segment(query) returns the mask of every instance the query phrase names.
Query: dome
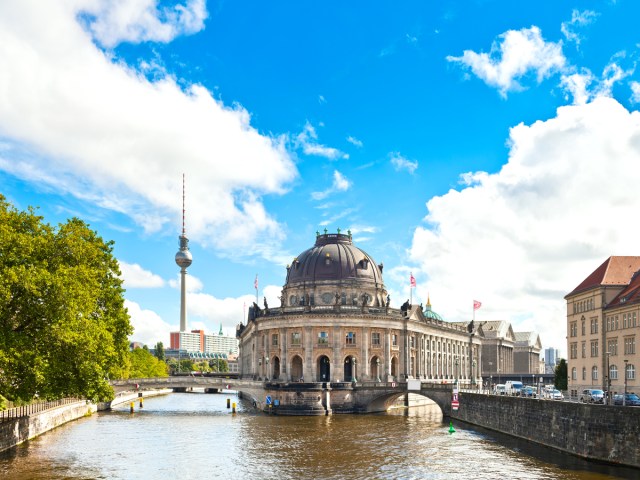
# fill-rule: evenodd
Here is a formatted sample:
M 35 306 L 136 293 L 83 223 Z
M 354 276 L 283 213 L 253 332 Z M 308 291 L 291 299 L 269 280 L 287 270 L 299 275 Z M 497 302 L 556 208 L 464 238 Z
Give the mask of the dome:
M 356 305 L 383 306 L 387 300 L 387 293 L 384 287 L 382 275 L 382 265 L 378 265 L 368 254 L 353 244 L 351 234 L 317 234 L 315 245 L 298 255 L 287 268 L 287 276 L 281 299 L 282 304 L 287 306 L 320 305 Z
M 190 251 L 186 250 L 184 251 L 178 251 L 175 255 L 175 261 L 177 265 L 183 268 L 185 268 L 191 265 L 192 261 L 192 255 Z
M 383 282 L 381 269 L 369 255 L 352 243 L 351 235 L 337 234 L 326 234 L 317 236 L 315 244 L 312 248 L 306 250 L 296 257 L 288 268 L 287 279 L 287 286 L 303 283 L 314 284 L 320 282 L 332 282 L 367 283 L 382 286 Z
M 423 312 L 425 318 L 434 320 L 443 321 L 443 319 L 440 315 L 433 311 L 431 305 L 430 300 L 428 297 L 427 305 L 424 307 Z

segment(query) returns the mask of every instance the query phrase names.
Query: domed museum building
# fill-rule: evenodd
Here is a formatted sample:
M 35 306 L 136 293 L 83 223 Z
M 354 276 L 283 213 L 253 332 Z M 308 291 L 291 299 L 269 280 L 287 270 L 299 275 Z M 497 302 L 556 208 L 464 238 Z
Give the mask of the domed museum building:
M 473 324 L 446 322 L 432 310 L 429 301 L 425 307 L 404 303 L 400 309 L 390 307 L 390 299 L 383 281 L 383 265 L 355 245 L 349 234 L 317 234 L 315 244 L 293 259 L 287 270 L 279 306 L 253 305 L 246 322 L 238 325 L 239 350 L 239 369 L 241 377 L 262 380 L 273 386 L 293 383 L 334 385 L 373 382 L 393 382 L 415 379 L 431 380 L 436 383 L 449 383 L 455 379 L 467 384 L 474 383 L 481 376 L 476 367 L 481 364 L 481 338 L 475 334 Z

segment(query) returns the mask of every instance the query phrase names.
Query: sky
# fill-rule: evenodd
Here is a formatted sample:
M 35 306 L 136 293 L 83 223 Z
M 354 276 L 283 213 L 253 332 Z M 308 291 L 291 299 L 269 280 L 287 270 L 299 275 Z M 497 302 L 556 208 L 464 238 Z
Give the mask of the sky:
M 351 231 L 355 244 L 384 265 L 384 280 L 394 308 L 412 296 L 414 303 L 427 303 L 448 321 L 470 321 L 475 300 L 482 302 L 475 321 L 507 320 L 516 331 L 538 331 L 543 347 L 554 347 L 566 356 L 566 295 L 611 255 L 640 255 L 637 188 L 640 183 L 640 72 L 638 68 L 640 3 L 632 0 L 586 1 L 456 1 L 348 2 L 157 0 L 5 0 L 0 3 L 0 191 L 18 210 L 34 206 L 51 225 L 79 216 L 114 246 L 124 282 L 126 303 L 135 331 L 130 339 L 153 345 L 179 328 L 179 270 L 174 261 L 182 226 L 183 174 L 185 179 L 185 225 L 194 262 L 188 270 L 187 312 L 189 328 L 234 335 L 256 293 L 277 306 L 288 262 L 314 244 L 316 232 Z M 410 292 L 409 275 L 416 277 L 416 288 Z

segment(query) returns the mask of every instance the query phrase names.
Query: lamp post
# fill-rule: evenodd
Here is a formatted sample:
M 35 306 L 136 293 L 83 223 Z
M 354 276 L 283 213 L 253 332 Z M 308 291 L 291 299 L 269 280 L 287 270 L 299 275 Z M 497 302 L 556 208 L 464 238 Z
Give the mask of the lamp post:
M 611 404 L 612 395 L 611 394 L 611 380 L 610 373 L 611 375 L 610 366 L 610 352 L 606 351 L 607 366 L 606 379 L 606 385 L 607 389 L 606 398 L 606 404 L 609 405 Z
M 357 361 L 355 357 L 352 357 L 352 366 L 353 370 L 352 375 L 352 382 L 356 383 L 357 382 L 356 373 L 356 369 Z
M 380 359 L 376 357 L 376 381 L 379 382 L 380 382 L 380 373 L 379 369 L 380 363 Z
M 476 365 L 476 361 L 474 358 L 472 361 L 472 377 L 471 382 L 472 380 L 472 385 L 476 385 L 475 370 Z
M 627 385 L 628 372 L 627 368 L 628 364 L 628 359 L 624 359 L 624 365 L 625 363 L 624 372 L 624 391 L 623 402 L 623 406 L 626 406 Z
M 459 358 L 457 357 L 456 356 L 454 361 L 455 367 L 455 379 L 456 385 L 458 382 L 458 374 Z

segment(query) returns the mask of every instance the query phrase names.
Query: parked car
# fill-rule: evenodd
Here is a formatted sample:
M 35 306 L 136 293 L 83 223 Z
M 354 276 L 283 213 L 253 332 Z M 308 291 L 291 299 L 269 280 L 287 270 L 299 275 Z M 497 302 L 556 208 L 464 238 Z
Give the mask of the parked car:
M 530 386 L 526 386 L 521 388 L 520 392 L 520 396 L 534 398 L 538 397 L 537 396 L 537 392 L 535 388 Z
M 496 384 L 494 388 L 493 393 L 497 395 L 506 395 L 506 386 L 503 384 Z
M 550 399 L 553 400 L 564 400 L 564 395 L 559 390 L 555 389 L 550 389 L 552 390 L 547 390 L 546 389 L 544 398 Z
M 625 401 L 625 405 L 630 406 L 640 406 L 640 398 L 638 395 L 631 393 L 627 393 Z M 614 405 L 623 405 L 623 398 L 625 395 L 621 394 L 617 394 L 613 396 Z
M 604 394 L 603 390 L 597 389 L 584 389 L 581 394 L 580 401 L 584 403 L 599 403 L 604 404 Z

